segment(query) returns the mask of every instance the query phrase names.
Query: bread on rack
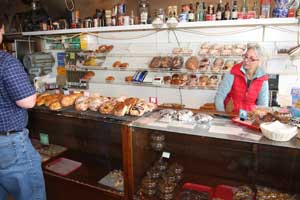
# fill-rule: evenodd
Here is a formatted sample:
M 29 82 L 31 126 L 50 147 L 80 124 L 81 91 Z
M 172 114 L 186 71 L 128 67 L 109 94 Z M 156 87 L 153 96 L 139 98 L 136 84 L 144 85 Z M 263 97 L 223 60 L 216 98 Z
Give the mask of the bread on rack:
M 187 59 L 189 60 L 187 60 L 185 65 L 186 69 L 191 70 L 197 70 L 199 67 L 199 61 L 198 57 L 194 56 L 191 57 Z
M 208 69 L 208 67 L 210 63 L 209 59 L 206 57 L 204 57 L 200 59 L 199 68 L 200 71 L 207 71 Z
M 129 65 L 128 63 L 122 63 L 119 67 L 123 69 L 127 68 Z
M 172 77 L 170 76 L 165 76 L 163 77 L 164 83 L 165 84 L 171 84 Z
M 64 107 L 72 106 L 74 104 L 75 100 L 75 99 L 70 96 L 72 95 L 66 95 L 68 96 L 64 96 L 61 100 L 61 105 Z
M 125 78 L 125 82 L 132 82 L 133 80 L 133 76 L 126 76 Z
M 174 69 L 181 69 L 183 66 L 184 60 L 182 56 L 175 56 L 172 60 L 172 64 L 171 68 Z
M 161 65 L 161 57 L 159 56 L 155 57 L 151 60 L 151 61 L 149 65 L 149 68 L 159 68 Z
M 211 76 L 210 76 L 207 82 L 207 86 L 212 87 L 217 87 L 217 86 L 219 79 L 217 75 L 213 75 Z
M 98 111 L 101 105 L 104 103 L 103 98 L 99 97 L 90 97 L 88 105 L 88 108 L 93 111 Z
M 108 83 L 112 83 L 115 79 L 115 77 L 113 76 L 107 76 L 105 79 L 106 82 Z
M 112 66 L 115 68 L 119 68 L 122 63 L 119 61 L 115 61 Z
M 37 106 L 41 106 L 44 105 L 46 98 L 46 97 L 50 95 L 49 93 L 42 93 L 44 94 L 40 94 L 37 98 L 36 103 Z
M 172 57 L 170 56 L 165 56 L 167 57 L 162 57 L 161 59 L 161 63 L 160 67 L 163 68 L 170 68 L 172 64 Z
M 198 80 L 199 84 L 199 86 L 205 87 L 207 84 L 207 82 L 209 78 L 207 75 L 201 75 Z

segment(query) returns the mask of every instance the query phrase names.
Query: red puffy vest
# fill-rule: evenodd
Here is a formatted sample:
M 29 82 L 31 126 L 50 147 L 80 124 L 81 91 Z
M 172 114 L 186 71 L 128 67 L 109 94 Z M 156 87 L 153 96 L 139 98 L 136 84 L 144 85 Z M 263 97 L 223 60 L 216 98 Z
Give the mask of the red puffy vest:
M 224 102 L 226 109 L 226 107 L 231 98 L 232 99 L 234 107 L 234 112 L 239 112 L 240 108 L 241 109 L 249 111 L 253 109 L 256 105 L 256 102 L 263 83 L 264 81 L 268 80 L 268 76 L 266 75 L 263 76 L 258 78 L 253 79 L 249 87 L 250 88 L 247 88 L 247 84 L 245 76 L 245 74 L 241 71 L 242 63 L 239 63 L 234 66 L 231 70 L 231 74 L 234 75 L 234 79 L 232 87 Z

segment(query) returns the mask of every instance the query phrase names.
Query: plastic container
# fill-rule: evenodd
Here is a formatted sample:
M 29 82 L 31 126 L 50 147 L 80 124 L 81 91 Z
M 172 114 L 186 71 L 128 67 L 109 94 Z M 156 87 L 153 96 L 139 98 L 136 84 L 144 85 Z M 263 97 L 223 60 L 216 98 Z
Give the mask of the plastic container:
M 288 141 L 298 134 L 298 130 L 296 126 L 292 126 L 285 124 L 283 124 L 278 121 L 274 122 L 272 122 L 262 123 L 260 126 L 262 132 L 264 136 L 271 140 L 278 141 Z
M 212 188 L 208 186 L 197 184 L 190 183 L 186 183 L 183 185 L 183 189 L 188 189 L 197 191 L 202 192 L 206 192 L 209 194 L 209 198 L 210 200 L 213 196 L 213 188 Z
M 233 187 L 225 185 L 218 185 L 215 189 L 215 191 L 213 197 L 214 198 L 219 198 L 225 200 L 232 200 L 233 198 Z

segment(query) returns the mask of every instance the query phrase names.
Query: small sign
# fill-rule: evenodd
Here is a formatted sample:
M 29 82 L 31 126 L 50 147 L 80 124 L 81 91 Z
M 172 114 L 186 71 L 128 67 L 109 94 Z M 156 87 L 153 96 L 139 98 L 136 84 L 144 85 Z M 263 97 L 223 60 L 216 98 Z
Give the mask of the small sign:
M 163 152 L 162 154 L 162 158 L 166 158 L 169 159 L 171 154 L 172 153 L 167 152 Z
M 40 143 L 43 145 L 47 145 L 45 146 L 49 145 L 49 139 L 48 134 L 42 133 L 40 133 Z
M 247 120 L 248 118 L 248 112 L 245 110 L 240 109 L 239 114 L 240 120 L 243 121 Z
M 157 98 L 158 97 L 149 97 L 149 102 L 152 103 L 157 104 L 158 103 Z

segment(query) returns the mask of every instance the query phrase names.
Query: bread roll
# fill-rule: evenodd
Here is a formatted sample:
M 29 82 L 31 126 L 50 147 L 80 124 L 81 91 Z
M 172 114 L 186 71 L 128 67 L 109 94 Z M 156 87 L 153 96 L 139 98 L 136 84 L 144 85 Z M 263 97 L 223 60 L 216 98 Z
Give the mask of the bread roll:
M 125 78 L 125 82 L 132 82 L 133 80 L 133 76 L 126 76 Z
M 188 60 L 187 60 L 185 65 L 186 69 L 193 70 L 197 70 L 199 66 L 199 59 L 195 56 L 190 57 Z
M 114 107 L 114 109 L 113 114 L 117 116 L 121 116 L 120 117 L 125 115 L 128 109 L 127 105 L 123 102 L 118 102 Z
M 139 99 L 135 98 L 130 97 L 132 98 L 127 98 L 124 102 L 127 107 L 126 115 L 127 114 L 129 114 L 131 108 L 135 105 L 137 105 L 135 104 L 139 101 L 137 100 Z
M 116 103 L 112 101 L 109 101 L 104 103 L 100 106 L 99 111 L 101 114 L 112 114 L 114 109 L 114 107 Z
M 123 69 L 128 67 L 130 65 L 127 63 L 122 63 L 120 66 L 120 68 L 124 68 Z
M 55 101 L 49 105 L 49 109 L 52 110 L 56 111 L 62 109 L 62 106 L 59 101 Z
M 172 65 L 171 68 L 176 69 L 181 69 L 183 66 L 184 60 L 182 56 L 175 56 L 172 61 Z
M 161 58 L 159 55 L 158 57 L 154 57 L 150 63 L 149 66 L 151 68 L 159 68 L 161 65 Z
M 164 57 L 162 57 L 161 62 L 161 63 L 160 67 L 163 68 L 170 68 L 172 64 L 172 57 L 168 56 Z
M 61 105 L 64 107 L 72 106 L 74 104 L 75 100 L 71 95 L 66 95 L 68 96 L 64 96 L 61 101 Z
M 102 98 L 98 97 L 92 97 L 89 99 L 88 108 L 93 111 L 98 111 L 100 107 L 103 103 Z

